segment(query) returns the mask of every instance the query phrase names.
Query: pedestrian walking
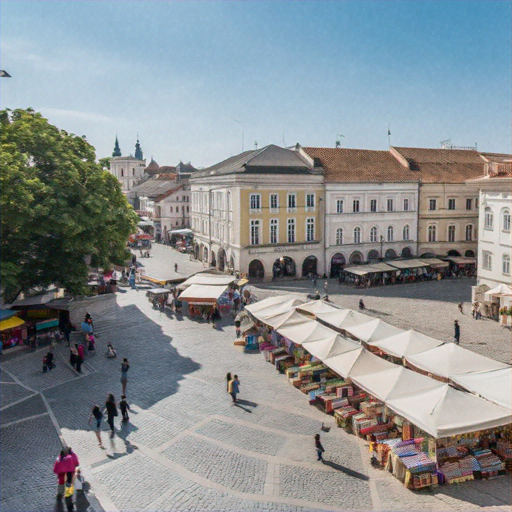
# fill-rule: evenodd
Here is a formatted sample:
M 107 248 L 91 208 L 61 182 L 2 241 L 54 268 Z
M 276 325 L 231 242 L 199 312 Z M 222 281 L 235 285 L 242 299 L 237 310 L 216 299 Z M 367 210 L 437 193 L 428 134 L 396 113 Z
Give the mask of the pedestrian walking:
M 228 372 L 226 376 L 226 389 L 229 394 L 229 386 L 231 379 L 232 381 L 232 376 L 230 372 Z
M 56 474 L 58 479 L 57 500 L 61 500 L 63 498 L 65 490 L 66 471 L 69 467 L 69 462 L 65 459 L 67 454 L 65 449 L 62 449 L 54 464 L 53 472 Z
M 472 314 L 473 319 L 475 319 L 477 307 L 477 302 L 476 302 L 472 304 L 472 310 L 471 308 Z
M 89 419 L 88 423 L 92 428 L 96 435 L 101 448 L 104 448 L 102 443 L 101 434 L 101 424 L 104 416 L 99 407 L 95 405 L 92 410 Z
M 54 362 L 53 363 L 54 357 L 54 355 L 52 351 L 50 350 L 46 355 L 44 359 L 44 363 L 46 364 L 47 370 L 51 371 L 56 366 Z M 43 372 L 45 371 L 43 367 Z
M 124 422 L 128 422 L 129 420 L 128 410 L 130 410 L 130 406 L 126 400 L 126 396 L 122 394 L 121 399 L 119 405 L 122 415 L 122 421 Z
M 324 286 L 324 291 L 327 295 L 328 286 L 328 283 L 329 282 L 325 281 Z
M 315 447 L 317 451 L 317 456 L 318 456 L 317 460 L 319 461 L 323 461 L 323 454 L 325 451 L 320 441 L 320 434 L 316 434 L 315 437 Z
M 107 413 L 107 422 L 111 430 L 111 438 L 113 438 L 115 434 L 114 422 L 114 418 L 118 416 L 118 413 L 114 395 L 110 393 L 107 398 L 105 405 L 105 409 Z
M 228 388 L 228 392 L 231 396 L 234 404 L 237 400 L 237 394 L 239 393 L 239 389 L 240 383 L 237 375 L 234 375 L 234 377 L 229 383 Z
M 78 457 L 71 447 L 67 446 L 67 452 L 69 456 L 70 456 L 72 461 L 73 467 L 72 471 L 68 471 L 66 475 L 67 477 L 67 485 L 69 486 L 74 484 L 74 482 L 76 474 L 76 470 L 79 465 L 80 465 Z
M 458 308 L 462 315 L 463 313 L 464 315 L 463 308 L 463 303 L 462 301 L 458 304 Z
M 86 313 L 85 318 L 85 323 L 89 324 L 91 328 L 90 331 L 92 334 L 94 331 L 94 326 L 92 316 L 88 313 Z
M 78 353 L 75 344 L 75 347 L 71 347 L 70 350 L 70 363 L 73 368 L 76 369 L 77 361 L 78 357 Z
M 476 312 L 475 317 L 476 320 L 481 319 L 481 317 L 482 317 L 480 304 L 477 304 L 476 308 Z
M 126 393 L 126 389 L 128 380 L 127 375 L 130 368 L 130 366 L 127 358 L 123 358 L 123 361 L 121 365 L 121 374 L 122 394 L 125 395 Z
M 84 348 L 82 344 L 78 345 L 79 344 L 75 344 L 76 352 L 77 352 L 76 363 L 76 370 L 78 373 L 82 373 L 81 368 L 81 366 L 83 362 L 85 357 L 85 353 Z
M 454 339 L 456 344 L 459 345 L 460 341 L 460 326 L 458 322 L 458 320 L 454 320 Z
M 177 274 L 178 271 L 178 265 L 176 262 L 174 265 L 174 269 Z

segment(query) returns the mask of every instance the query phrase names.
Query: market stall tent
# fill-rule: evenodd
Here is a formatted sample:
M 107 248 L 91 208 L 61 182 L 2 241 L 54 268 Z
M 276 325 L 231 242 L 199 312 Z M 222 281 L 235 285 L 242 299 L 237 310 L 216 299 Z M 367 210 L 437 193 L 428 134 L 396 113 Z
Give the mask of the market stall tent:
M 457 390 L 446 383 L 438 387 L 427 391 L 404 397 L 388 399 L 385 404 L 392 410 L 435 438 L 440 438 L 489 429 L 512 423 L 512 416 L 511 411 L 471 394 Z
M 512 368 L 506 368 L 492 371 L 453 376 L 451 380 L 456 384 L 465 389 L 501 406 L 505 407 L 509 410 L 512 410 Z
M 368 344 L 374 344 L 372 343 L 397 334 L 403 333 L 403 330 L 386 323 L 379 319 L 375 319 L 361 325 L 352 327 L 347 327 L 346 331 L 354 337 Z
M 227 286 L 213 286 L 193 284 L 179 295 L 179 299 L 187 302 L 190 304 L 203 305 L 214 304 L 227 289 Z
M 304 323 L 304 320 L 309 320 L 299 313 L 294 309 L 292 309 L 284 312 L 280 312 L 266 318 L 265 319 L 264 323 L 275 329 L 281 327 L 285 322 L 287 326 L 291 326 Z
M 26 322 L 25 321 L 18 317 L 13 316 L 13 317 L 0 321 L 0 331 L 11 329 L 18 327 L 24 324 Z
M 343 310 L 326 302 L 321 300 L 314 300 L 316 301 L 309 302 L 301 305 L 296 308 L 300 311 L 303 311 L 307 313 L 310 313 L 316 316 L 321 313 L 338 312 Z
M 327 313 L 319 313 L 315 316 L 323 322 L 336 328 L 342 329 L 346 329 L 360 325 L 371 321 L 374 319 L 367 315 L 348 309 L 344 309 L 342 310 L 334 311 Z
M 314 320 L 309 320 L 304 317 L 304 323 L 295 323 L 289 326 L 286 322 L 276 330 L 280 335 L 297 344 L 302 345 L 303 343 L 325 339 L 336 335 L 337 333 Z
M 401 358 L 407 355 L 412 355 L 432 349 L 443 344 L 443 342 L 435 339 L 413 330 L 409 330 L 371 343 L 372 346 L 377 348 L 390 355 Z
M 404 269 L 418 268 L 422 267 L 426 267 L 429 265 L 417 259 L 412 259 L 410 260 L 394 260 L 389 262 L 388 264 L 401 270 Z
M 274 296 L 246 306 L 245 309 L 251 313 L 254 313 L 259 311 L 271 307 L 269 306 L 274 306 L 282 304 L 291 300 L 295 299 L 295 296 L 287 294 L 288 295 L 284 295 Z
M 492 297 L 494 296 L 498 296 L 512 294 L 512 288 L 502 283 L 496 287 L 484 293 L 485 300 L 488 301 L 492 301 Z
M 260 321 L 265 323 L 266 319 L 273 317 L 277 314 L 295 310 L 296 306 L 303 303 L 300 299 L 293 298 L 281 303 L 269 306 L 258 311 L 254 312 L 250 309 L 250 313 Z
M 188 279 L 177 287 L 178 290 L 183 290 L 194 284 L 202 285 L 226 286 L 234 282 L 236 278 L 232 276 L 223 276 L 211 274 L 196 274 Z
M 510 368 L 510 366 L 467 350 L 452 343 L 448 343 L 427 351 L 417 354 L 405 357 L 407 364 L 416 369 L 447 379 L 457 375 Z
M 315 357 L 323 361 L 324 359 L 345 353 L 360 348 L 359 344 L 345 338 L 338 334 L 331 336 L 331 337 L 319 340 L 318 341 L 306 342 L 302 345 L 305 350 Z
M 396 365 L 370 353 L 369 351 L 361 347 L 336 356 L 327 358 L 322 362 L 344 378 L 349 377 L 354 379 L 358 376 L 365 375 L 382 371 L 395 367 Z

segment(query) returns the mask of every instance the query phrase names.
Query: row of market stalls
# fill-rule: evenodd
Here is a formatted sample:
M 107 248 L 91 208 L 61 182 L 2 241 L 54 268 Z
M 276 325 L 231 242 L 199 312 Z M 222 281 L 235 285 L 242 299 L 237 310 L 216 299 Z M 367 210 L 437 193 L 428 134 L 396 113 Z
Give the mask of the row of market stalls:
M 390 471 L 409 488 L 419 488 L 446 482 L 450 483 L 499 475 L 512 468 L 512 368 L 508 365 L 471 352 L 453 344 L 447 344 L 412 330 L 404 331 L 382 321 L 352 310 L 338 308 L 330 303 L 319 301 L 306 303 L 287 295 L 264 300 L 246 307 L 254 325 L 247 324 L 247 337 L 258 338 L 258 348 L 293 385 L 309 396 L 310 403 L 335 416 L 338 426 L 369 441 L 373 450 L 375 464 Z
M 345 280 L 352 281 L 358 286 L 371 286 L 410 282 L 415 282 L 419 280 L 424 280 L 441 279 L 448 276 L 452 276 L 461 272 L 465 272 L 474 267 L 476 262 L 474 258 L 448 257 L 443 260 L 436 258 L 415 259 L 401 260 L 394 260 L 383 263 L 375 263 L 358 265 L 344 268 L 342 273 Z

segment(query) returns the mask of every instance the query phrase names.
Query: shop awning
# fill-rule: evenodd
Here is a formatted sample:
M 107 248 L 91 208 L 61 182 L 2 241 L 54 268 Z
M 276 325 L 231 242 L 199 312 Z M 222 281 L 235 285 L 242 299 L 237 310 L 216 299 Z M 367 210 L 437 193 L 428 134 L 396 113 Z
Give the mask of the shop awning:
M 21 300 L 16 301 L 7 307 L 13 308 L 31 306 L 36 306 L 45 305 L 51 301 L 55 299 L 56 290 L 53 291 L 26 298 Z
M 306 320 L 304 316 L 300 314 L 294 309 L 291 309 L 286 311 L 277 313 L 266 318 L 264 322 L 265 324 L 270 326 L 275 329 L 280 327 L 285 324 L 288 326 L 290 326 L 298 324 L 302 324 Z
M 449 260 L 459 265 L 476 264 L 476 258 L 462 257 L 447 257 L 443 259 L 445 259 Z
M 447 384 L 437 388 L 405 397 L 389 399 L 385 402 L 389 408 L 426 432 L 436 438 L 449 437 L 466 433 L 489 429 L 512 423 L 512 416 L 511 411 L 468 393 L 454 389 Z
M 0 310 L 0 321 L 2 321 L 12 317 L 16 315 L 18 312 L 14 310 L 5 309 L 1 309 L 3 310 Z
M 140 227 L 154 227 L 154 223 L 150 221 L 139 221 L 137 225 Z
M 443 261 L 439 259 L 435 258 L 420 258 L 419 261 L 420 261 L 427 264 L 432 267 L 437 268 L 444 268 L 449 266 L 449 262 Z
M 57 327 L 59 324 L 59 320 L 58 318 L 54 318 L 52 319 L 47 319 L 47 320 L 36 323 L 36 331 L 38 331 L 54 327 Z
M 338 312 L 343 310 L 323 300 L 316 300 L 301 305 L 296 308 L 300 311 L 312 314 L 312 315 L 316 316 L 321 313 Z
M 472 373 L 489 371 L 510 368 L 510 366 L 467 350 L 453 343 L 448 343 L 427 351 L 405 357 L 406 362 L 414 367 L 429 373 L 445 378 L 450 378 L 454 376 Z
M 216 286 L 200 285 L 194 284 L 189 287 L 179 295 L 179 299 L 187 302 L 190 304 L 214 304 L 227 289 L 227 286 Z
M 177 230 L 169 231 L 169 235 L 177 234 L 184 235 L 193 235 L 193 230 L 189 229 L 181 229 Z
M 194 284 L 200 285 L 227 286 L 235 281 L 237 279 L 233 276 L 218 275 L 212 274 L 200 273 L 192 276 L 177 287 L 178 290 L 183 290 Z
M 371 343 L 372 346 L 377 348 L 390 355 L 401 358 L 407 355 L 412 355 L 426 351 L 441 345 L 443 344 L 443 342 L 435 339 L 413 330 L 409 330 Z
M 316 317 L 327 324 L 340 329 L 346 329 L 350 327 L 354 327 L 372 321 L 373 317 L 348 309 L 344 309 L 327 313 L 318 313 Z
M 379 319 L 375 319 L 361 325 L 353 327 L 347 327 L 346 331 L 353 336 L 358 339 L 369 344 L 397 334 L 403 333 L 403 330 L 386 323 Z
M 323 361 L 327 358 L 336 356 L 351 351 L 356 350 L 361 347 L 356 343 L 343 337 L 339 334 L 317 341 L 306 342 L 303 344 L 303 348 L 315 357 Z
M 348 267 L 343 269 L 344 271 L 352 274 L 361 276 L 366 275 L 370 273 L 378 273 L 382 272 L 382 271 L 372 265 L 356 265 L 358 266 Z
M 488 372 L 474 373 L 463 375 L 459 375 L 452 378 L 453 382 L 467 390 L 508 409 L 512 411 L 512 368 L 508 368 Z
M 315 320 L 309 320 L 305 318 L 302 323 L 295 323 L 291 325 L 284 323 L 280 328 L 276 329 L 279 334 L 284 337 L 297 344 L 301 345 L 306 342 L 310 342 L 333 337 L 338 333 L 319 323 Z
M 10 329 L 21 326 L 25 323 L 25 321 L 17 317 L 11 317 L 11 318 L 4 320 L 0 321 L 0 331 Z
M 511 294 L 512 292 L 512 288 L 502 283 L 500 284 L 494 288 L 484 293 L 484 297 L 486 301 L 492 301 L 492 297 Z
M 280 295 L 267 298 L 252 304 L 246 306 L 245 309 L 250 312 L 253 313 L 275 305 L 281 304 L 291 300 L 295 298 L 295 296 L 290 294 Z
M 393 272 L 397 270 L 397 269 L 385 263 L 372 263 L 371 266 L 381 272 Z
M 426 267 L 429 265 L 417 259 L 412 259 L 410 260 L 396 260 L 389 262 L 389 266 L 390 265 L 400 270 L 405 269 L 415 268 Z
M 355 381 L 358 376 L 380 372 L 397 366 L 381 358 L 361 347 L 336 356 L 327 358 L 323 362 L 329 367 L 344 378 L 349 377 Z

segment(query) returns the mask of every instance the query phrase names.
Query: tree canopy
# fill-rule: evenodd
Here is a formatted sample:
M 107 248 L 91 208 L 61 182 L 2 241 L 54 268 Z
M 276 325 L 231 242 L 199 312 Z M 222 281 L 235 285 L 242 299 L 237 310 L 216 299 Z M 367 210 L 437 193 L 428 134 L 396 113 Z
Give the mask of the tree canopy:
M 37 287 L 45 288 L 54 284 L 77 296 L 85 292 L 89 266 L 107 268 L 114 264 L 123 265 L 129 256 L 126 246 L 127 237 L 136 230 L 137 216 L 122 193 L 118 180 L 95 161 L 95 150 L 84 138 L 70 134 L 50 124 L 42 115 L 31 110 L 0 110 L 1 142 L 0 162 L 1 254 L 0 266 L 2 291 L 6 300 L 12 300 L 21 292 Z

